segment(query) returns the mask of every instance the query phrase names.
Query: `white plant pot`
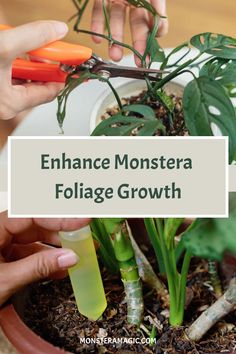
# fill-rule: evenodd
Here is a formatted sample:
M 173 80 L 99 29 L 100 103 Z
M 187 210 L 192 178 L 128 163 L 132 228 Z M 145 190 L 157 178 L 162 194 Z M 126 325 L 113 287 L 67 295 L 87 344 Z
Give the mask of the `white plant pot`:
M 94 107 L 91 113 L 90 120 L 90 133 L 92 133 L 95 128 L 101 121 L 101 117 L 106 113 L 107 109 L 117 106 L 117 102 L 114 95 L 112 91 L 109 88 L 101 94 L 95 103 Z M 120 98 L 128 98 L 132 96 L 136 96 L 146 89 L 146 84 L 144 80 L 132 79 L 115 87 L 116 90 Z M 182 97 L 184 89 L 189 80 L 177 78 L 170 82 L 165 85 L 165 90 L 167 94 L 173 94 L 178 97 Z M 218 126 L 213 123 L 212 122 L 211 127 L 214 136 L 223 136 Z
M 116 106 L 117 104 L 115 97 L 113 93 L 110 89 L 107 89 L 97 100 L 92 111 L 90 119 L 90 130 L 91 134 L 95 128 L 101 121 L 102 115 L 106 113 L 107 109 Z M 126 98 L 140 94 L 144 90 L 146 89 L 146 85 L 145 81 L 132 79 L 116 87 L 115 88 L 120 98 Z M 184 86 L 186 85 L 186 81 L 178 79 L 166 84 L 165 88 L 166 94 L 173 94 L 181 98 L 183 95 Z

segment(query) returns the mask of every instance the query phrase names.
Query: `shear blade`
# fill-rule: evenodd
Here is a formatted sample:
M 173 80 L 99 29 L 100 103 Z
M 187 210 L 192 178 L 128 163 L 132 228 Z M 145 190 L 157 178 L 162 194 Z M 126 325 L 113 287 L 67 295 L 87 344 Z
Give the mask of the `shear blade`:
M 104 63 L 99 63 L 94 66 L 91 71 L 96 74 L 103 73 L 108 73 L 110 77 L 124 77 L 129 78 L 144 79 L 148 77 L 150 79 L 148 80 L 156 81 L 160 80 L 161 74 L 166 73 L 168 72 L 154 69 L 142 68 L 138 68 L 126 66 L 121 66 L 109 63 L 109 64 L 102 62 Z

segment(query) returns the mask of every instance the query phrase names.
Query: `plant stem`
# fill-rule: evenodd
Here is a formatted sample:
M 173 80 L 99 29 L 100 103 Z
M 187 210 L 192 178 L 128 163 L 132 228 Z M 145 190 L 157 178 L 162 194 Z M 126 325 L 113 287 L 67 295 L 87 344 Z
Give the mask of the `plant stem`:
M 213 286 L 216 297 L 219 298 L 221 295 L 222 297 L 222 289 L 220 279 L 218 275 L 217 269 L 216 262 L 211 260 L 208 260 L 208 271 L 210 276 L 210 280 L 212 285 Z
M 139 247 L 134 238 L 129 227 L 127 225 L 127 227 L 129 234 L 130 239 L 134 250 L 136 260 L 138 267 L 139 274 L 143 282 L 145 282 L 150 288 L 155 290 L 162 298 L 166 298 L 166 290 L 165 286 L 155 273 L 150 263 Z
M 234 277 L 230 283 L 229 287 L 222 297 L 221 297 L 212 305 L 198 317 L 196 321 L 189 327 L 187 331 L 187 335 L 189 339 L 195 341 L 199 341 L 203 336 L 212 326 L 229 313 L 234 310 L 236 303 L 236 280 Z
M 186 300 L 186 288 L 187 276 L 190 263 L 191 259 L 191 254 L 187 252 L 186 251 L 184 258 L 181 271 L 179 289 L 179 293 L 177 297 L 178 301 L 178 307 L 177 311 L 176 316 L 172 325 L 177 326 L 181 325 L 183 321 L 185 304 Z
M 88 34 L 100 37 L 107 40 L 113 44 L 115 44 L 123 47 L 128 49 L 134 53 L 141 61 L 142 59 L 142 55 L 135 49 L 129 45 L 116 40 L 112 37 L 110 38 L 109 36 L 102 34 L 91 31 L 86 30 L 82 29 L 76 29 L 77 32 Z
M 109 36 L 111 43 L 112 41 L 112 36 L 110 26 L 109 17 L 107 12 L 105 0 L 102 0 L 103 13 L 105 20 L 105 25 L 107 29 L 108 34 L 108 38 Z
M 111 89 L 116 99 L 118 105 L 122 113 L 123 111 L 123 107 L 119 96 L 117 92 L 111 83 L 109 79 L 105 81 L 107 82 L 107 83 Z
M 110 237 L 111 236 L 107 234 L 103 224 L 100 219 L 93 219 L 90 225 L 91 227 L 93 237 L 99 244 L 98 252 L 102 262 L 106 268 L 106 269 L 112 273 L 116 274 L 119 270 L 118 264 L 116 260 L 112 243 Z
M 188 61 L 181 65 L 172 72 L 166 76 L 166 77 L 159 81 L 154 85 L 154 89 L 155 91 L 159 89 L 165 85 L 166 83 L 170 81 L 177 76 L 178 73 L 187 67 L 200 57 L 203 54 L 201 53 L 200 53 L 193 59 L 188 60 Z
M 151 41 L 155 40 L 155 38 L 157 34 L 158 28 L 158 17 L 156 14 L 154 17 L 154 22 L 152 30 L 150 36 L 150 42 L 153 42 Z M 141 60 L 142 67 L 146 67 L 146 60 L 148 53 L 148 52 L 150 48 L 147 47 L 149 46 L 147 46 Z M 151 66 L 151 62 L 150 60 L 150 64 Z M 150 59 L 151 61 L 151 58 Z
M 155 343 L 154 340 L 157 334 L 157 330 L 155 326 L 153 326 L 149 337 L 151 342 L 150 345 L 153 346 L 154 346 Z
M 165 65 L 167 66 L 164 68 L 168 69 L 169 68 L 178 66 L 178 65 L 180 62 L 181 61 L 188 55 L 191 50 L 191 48 L 187 48 L 189 49 L 174 63 L 169 65 Z
M 174 318 L 176 317 L 177 307 L 177 295 L 176 286 L 178 279 L 176 279 L 172 261 L 172 257 L 169 257 L 169 251 L 166 246 L 164 235 L 164 231 L 162 223 L 162 220 L 156 218 L 156 222 L 160 237 L 160 240 L 161 250 L 165 266 L 166 273 L 170 298 L 170 325 L 174 324 Z
M 194 63 L 190 65 L 189 64 L 189 68 L 191 68 L 198 67 L 198 66 L 206 61 L 210 60 L 214 57 L 213 56 L 205 58 L 200 61 L 196 63 Z
M 144 221 L 147 232 L 155 252 L 159 268 L 160 273 L 163 274 L 165 273 L 165 267 L 163 257 L 161 250 L 161 247 L 159 237 L 157 232 L 155 226 L 153 219 L 147 218 L 145 218 Z
M 119 219 L 111 218 L 109 219 L 103 219 L 103 224 L 106 229 L 107 233 L 114 239 L 113 244 L 116 259 L 119 265 L 121 276 L 124 286 L 126 296 L 127 304 L 127 319 L 129 323 L 139 326 L 141 324 L 143 317 L 144 306 L 143 302 L 142 285 L 139 275 L 138 271 L 138 267 L 135 258 L 135 254 L 128 234 L 127 225 L 124 221 L 124 219 Z
M 134 256 L 134 252 L 130 241 L 125 234 L 121 231 L 114 233 L 114 248 L 117 261 L 118 259 L 122 279 L 126 295 L 127 307 L 127 319 L 129 323 L 134 324 L 138 326 L 142 323 L 144 307 L 143 300 L 142 287 L 138 271 L 138 267 Z
M 74 30 L 75 28 L 76 30 L 81 20 L 81 18 L 88 4 L 89 0 L 85 0 L 81 8 L 80 8 L 79 4 L 77 4 L 76 0 L 72 0 L 78 11 L 78 16 L 76 22 L 74 26 Z

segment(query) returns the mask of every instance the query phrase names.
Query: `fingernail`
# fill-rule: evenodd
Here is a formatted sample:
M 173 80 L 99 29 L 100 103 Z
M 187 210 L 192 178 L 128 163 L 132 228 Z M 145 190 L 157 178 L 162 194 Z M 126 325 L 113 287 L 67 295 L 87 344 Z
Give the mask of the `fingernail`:
M 57 260 L 58 262 L 59 267 L 62 269 L 68 268 L 75 265 L 79 260 L 78 256 L 72 251 L 70 250 L 65 250 L 62 255 L 59 256 Z
M 122 49 L 119 46 L 113 45 L 110 50 L 110 54 L 111 58 L 115 61 L 120 61 L 122 57 L 123 51 L 122 53 Z
M 54 23 L 56 31 L 59 34 L 57 35 L 61 35 L 61 36 L 66 34 L 68 31 L 68 27 L 66 23 L 58 21 L 55 21 Z
M 159 5 L 159 9 L 160 15 L 165 16 L 166 14 L 166 0 L 161 0 L 163 1 L 160 1 Z

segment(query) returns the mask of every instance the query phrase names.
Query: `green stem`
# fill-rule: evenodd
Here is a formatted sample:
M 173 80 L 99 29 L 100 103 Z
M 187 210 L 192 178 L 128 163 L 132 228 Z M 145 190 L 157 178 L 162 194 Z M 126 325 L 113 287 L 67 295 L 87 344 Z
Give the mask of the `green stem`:
M 158 28 L 158 17 L 156 14 L 154 17 L 154 22 L 153 26 L 150 36 L 149 40 L 151 44 L 152 42 L 153 44 L 153 40 L 154 41 L 157 34 Z M 146 60 L 148 53 L 150 49 L 149 47 L 151 46 L 146 46 L 146 48 L 141 61 L 142 67 L 146 67 Z
M 165 273 L 165 267 L 163 257 L 161 250 L 160 239 L 159 241 L 158 233 L 157 233 L 153 219 L 147 218 L 145 218 L 144 221 L 146 229 L 152 245 L 154 249 L 156 256 L 159 268 L 160 273 L 163 274 Z
M 205 58 L 200 61 L 196 63 L 194 63 L 190 65 L 189 64 L 189 68 L 192 68 L 197 67 L 201 64 L 207 61 L 212 59 L 214 57 L 213 56 Z
M 104 14 L 106 29 L 107 27 L 108 37 L 109 37 L 111 42 L 112 42 L 112 36 L 110 26 L 109 17 L 107 12 L 105 0 L 102 0 L 103 14 Z
M 77 10 L 80 11 L 80 7 L 78 3 L 77 4 L 77 0 L 72 0 L 73 3 Z
M 177 65 L 188 55 L 191 50 L 191 48 L 187 48 L 189 49 L 174 63 L 169 65 L 166 65 L 165 69 L 169 69 L 168 68 L 179 66 Z
M 133 250 L 131 242 L 127 235 L 124 234 L 122 230 L 122 224 L 120 224 L 120 231 L 114 234 L 114 245 L 115 255 L 120 267 L 121 277 L 123 282 L 126 295 L 127 307 L 127 319 L 129 323 L 134 324 L 138 326 L 142 323 L 144 307 L 143 301 L 142 286 L 138 271 L 138 267 L 135 258 L 134 250 Z
M 157 334 L 157 330 L 155 326 L 153 325 L 149 338 L 150 338 L 150 346 L 154 346 L 155 344 L 154 338 L 155 339 Z
M 187 276 L 190 263 L 191 259 L 191 254 L 188 252 L 186 252 L 184 258 L 181 271 L 179 289 L 179 294 L 177 294 L 178 302 L 178 306 L 174 319 L 173 316 L 170 316 L 170 324 L 173 326 L 179 326 L 182 324 L 184 315 L 184 310 L 186 298 L 186 290 Z
M 160 239 L 161 250 L 165 266 L 166 273 L 167 279 L 170 298 L 170 316 L 174 316 L 175 318 L 175 314 L 177 309 L 177 301 L 176 284 L 176 280 L 177 280 L 174 274 L 172 264 L 172 260 L 169 256 L 164 237 L 164 231 L 163 227 L 162 222 L 160 219 L 156 219 L 156 223 L 159 231 Z
M 213 286 L 216 297 L 219 298 L 221 295 L 222 297 L 222 290 L 221 283 L 217 270 L 216 262 L 211 260 L 208 260 L 208 271 L 210 276 L 210 280 L 212 285 Z
M 82 17 L 85 10 L 88 4 L 89 0 L 85 0 L 81 8 L 80 7 L 76 2 L 75 0 L 74 1 L 72 0 L 78 11 L 78 16 L 75 24 L 74 27 L 75 31 L 77 29 Z
M 166 83 L 170 81 L 177 76 L 178 73 L 187 67 L 200 57 L 203 54 L 201 53 L 200 53 L 193 59 L 188 60 L 188 61 L 181 65 L 168 75 L 160 81 L 159 81 L 154 85 L 154 89 L 155 91 L 159 89 L 165 85 Z
M 123 111 L 123 107 L 119 96 L 117 92 L 111 83 L 109 79 L 105 81 L 107 82 L 107 83 L 111 89 L 115 97 L 120 110 L 121 110 L 122 113 Z
M 106 268 L 106 269 L 112 273 L 116 274 L 119 270 L 118 264 L 116 260 L 112 243 L 110 237 L 107 233 L 105 229 L 103 224 L 100 219 L 93 219 L 90 225 L 92 231 L 93 237 L 99 244 L 98 252 L 102 262 Z
M 185 249 L 185 245 L 183 239 L 184 238 L 180 238 L 180 241 L 178 242 L 176 247 L 175 248 L 175 256 L 176 264 L 178 264 L 178 262 L 183 253 Z
M 82 29 L 74 29 L 78 32 L 92 35 L 100 37 L 107 40 L 113 44 L 115 44 L 123 47 L 128 49 L 134 53 L 140 60 L 142 60 L 142 56 L 139 52 L 129 45 L 116 40 L 112 37 L 110 38 L 109 36 L 95 32 Z

